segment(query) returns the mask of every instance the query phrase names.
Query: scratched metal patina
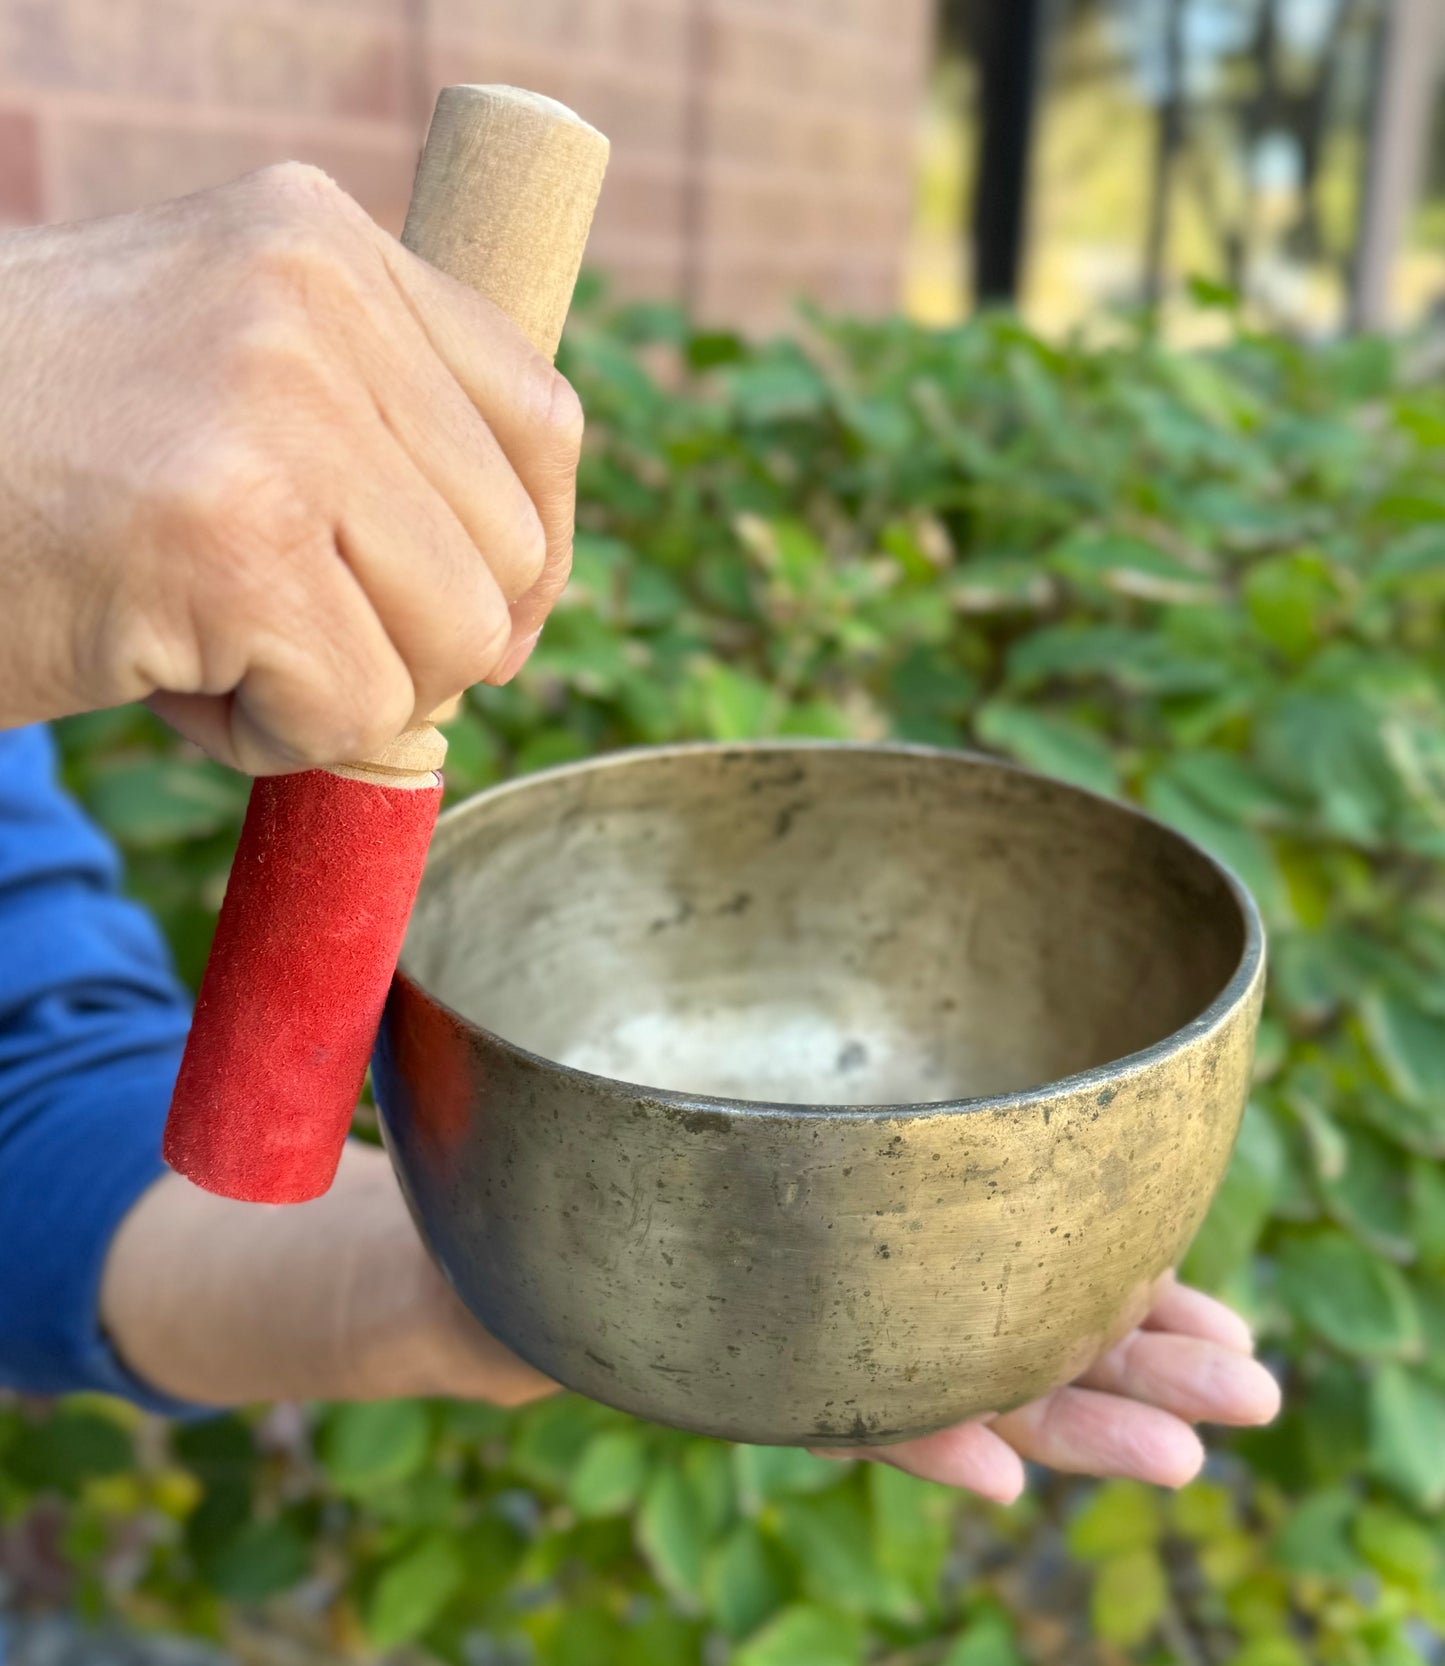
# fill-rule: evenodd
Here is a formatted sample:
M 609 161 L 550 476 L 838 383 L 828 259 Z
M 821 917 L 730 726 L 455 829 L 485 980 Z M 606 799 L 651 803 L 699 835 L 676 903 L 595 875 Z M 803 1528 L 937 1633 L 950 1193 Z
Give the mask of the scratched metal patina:
M 442 820 L 375 1060 L 384 1131 L 421 1230 L 456 1289 L 485 1325 L 545 1373 L 594 1398 L 678 1426 L 753 1443 L 888 1442 L 1018 1403 L 1068 1380 L 1142 1316 L 1151 1284 L 1188 1245 L 1224 1172 L 1246 1098 L 1263 976 L 1262 929 L 1244 890 L 1189 842 L 1131 809 L 987 759 L 917 748 L 784 743 L 629 752 L 529 778 L 475 798 Z

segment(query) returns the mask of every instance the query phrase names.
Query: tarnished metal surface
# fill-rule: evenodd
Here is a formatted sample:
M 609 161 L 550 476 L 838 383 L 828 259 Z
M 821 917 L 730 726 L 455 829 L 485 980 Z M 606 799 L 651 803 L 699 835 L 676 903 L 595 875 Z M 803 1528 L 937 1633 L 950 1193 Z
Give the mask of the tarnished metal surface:
M 442 819 L 379 1043 L 375 1069 L 387 1140 L 423 1235 L 463 1299 L 496 1335 L 566 1386 L 655 1419 L 749 1442 L 886 1442 L 1020 1402 L 1067 1380 L 1141 1316 L 1150 1283 L 1183 1252 L 1223 1174 L 1245 1100 L 1263 976 L 1261 928 L 1247 895 L 1187 841 L 1129 809 L 989 760 L 925 749 L 781 743 L 635 751 L 525 779 L 471 800 Z

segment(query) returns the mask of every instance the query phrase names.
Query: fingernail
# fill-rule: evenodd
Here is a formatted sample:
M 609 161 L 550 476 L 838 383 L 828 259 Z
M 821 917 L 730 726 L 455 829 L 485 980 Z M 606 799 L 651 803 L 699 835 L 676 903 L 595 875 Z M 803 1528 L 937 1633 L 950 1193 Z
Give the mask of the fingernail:
M 540 629 L 511 646 L 508 653 L 494 679 L 499 684 L 508 681 L 518 673 L 530 657 L 540 637 Z

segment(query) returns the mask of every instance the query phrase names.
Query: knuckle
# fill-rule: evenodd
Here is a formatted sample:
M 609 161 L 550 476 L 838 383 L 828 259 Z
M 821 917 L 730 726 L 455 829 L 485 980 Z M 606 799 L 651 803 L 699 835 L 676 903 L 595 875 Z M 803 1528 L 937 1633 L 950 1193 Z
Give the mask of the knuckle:
M 345 194 L 333 179 L 322 168 L 310 163 L 288 160 L 271 164 L 258 170 L 252 177 L 257 187 L 266 197 L 278 202 L 311 208 L 319 204 L 326 205 L 345 198 Z
M 214 534 L 232 535 L 252 532 L 264 513 L 261 509 L 268 471 L 263 459 L 245 442 L 228 436 L 197 444 L 173 470 L 159 490 L 163 510 L 189 534 L 208 538 Z
M 209 593 L 230 598 L 229 605 L 273 611 L 282 595 L 289 593 L 312 551 L 325 557 L 329 540 L 326 518 L 309 502 L 297 473 L 242 437 L 228 436 L 197 444 L 156 477 L 146 508 L 146 540 L 205 575 Z
M 238 317 L 216 355 L 230 395 L 248 398 L 283 399 L 293 411 L 306 408 L 323 394 L 328 384 L 325 356 L 317 351 L 316 339 L 297 307 L 275 304 L 274 294 L 255 295 Z
M 530 360 L 524 373 L 523 405 L 528 417 L 533 439 L 547 465 L 558 472 L 570 472 L 581 449 L 584 424 L 584 414 L 580 399 L 568 380 L 544 357 L 537 355 Z
M 512 632 L 510 613 L 498 598 L 495 602 L 484 602 L 473 629 L 468 633 L 462 652 L 458 657 L 456 684 L 461 689 L 481 681 L 498 665 L 510 647 Z
M 585 425 L 585 415 L 580 398 L 570 382 L 554 369 L 551 374 L 549 397 L 544 423 L 546 431 L 558 453 L 570 462 L 575 460 L 581 449 Z
M 321 296 L 353 297 L 360 289 L 354 227 L 361 211 L 326 174 L 305 164 L 284 163 L 259 175 L 260 207 L 237 233 L 240 243 L 237 271 L 250 291 L 274 292 L 309 302 Z

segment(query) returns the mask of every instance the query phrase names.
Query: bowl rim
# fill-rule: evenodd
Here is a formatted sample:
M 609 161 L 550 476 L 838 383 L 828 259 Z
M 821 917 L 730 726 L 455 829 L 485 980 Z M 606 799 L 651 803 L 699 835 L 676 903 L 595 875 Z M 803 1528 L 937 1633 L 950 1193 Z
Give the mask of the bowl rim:
M 999 1094 L 932 1101 L 844 1105 L 743 1099 L 690 1093 L 635 1083 L 568 1065 L 526 1048 L 462 1014 L 398 965 L 392 984 L 402 983 L 451 1017 L 459 1028 L 515 1059 L 596 1090 L 625 1093 L 634 1103 L 687 1113 L 746 1118 L 889 1121 L 978 1112 L 999 1114 L 1043 1108 L 1098 1090 L 1098 1103 L 1109 1104 L 1125 1079 L 1138 1076 L 1198 1044 L 1242 1009 L 1262 980 L 1266 951 L 1266 932 L 1254 897 L 1232 869 L 1188 836 L 1133 803 L 981 751 L 908 742 L 839 740 L 813 737 L 774 737 L 734 742 L 705 741 L 629 746 L 512 777 L 450 806 L 438 819 L 435 838 L 441 839 L 484 799 L 490 803 L 538 784 L 648 759 L 709 754 L 719 756 L 806 752 L 863 753 L 985 765 L 1090 800 L 1151 825 L 1195 855 L 1223 881 L 1238 910 L 1244 931 L 1240 960 L 1225 984 L 1197 1016 L 1144 1049 L 1032 1087 Z

